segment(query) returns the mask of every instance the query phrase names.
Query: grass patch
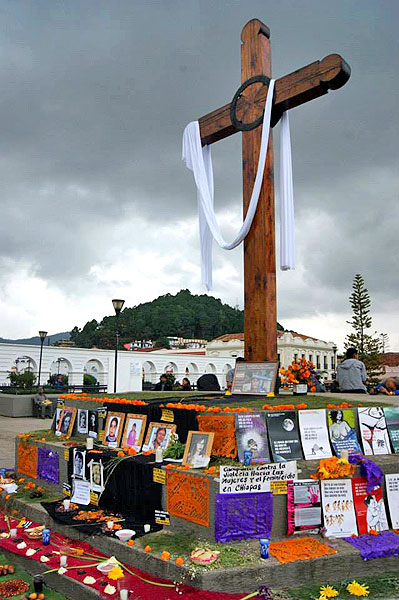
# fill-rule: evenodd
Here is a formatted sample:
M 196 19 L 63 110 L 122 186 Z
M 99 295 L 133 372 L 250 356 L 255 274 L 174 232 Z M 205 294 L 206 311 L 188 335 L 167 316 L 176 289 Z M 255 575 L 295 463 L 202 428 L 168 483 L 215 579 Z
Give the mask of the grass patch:
M 378 599 L 382 599 L 397 598 L 399 594 L 399 576 L 396 576 L 391 573 L 386 573 L 378 576 L 354 578 L 345 581 L 333 582 L 324 582 L 319 585 L 310 585 L 293 588 L 284 591 L 285 597 L 289 600 L 313 600 L 319 597 L 320 586 L 330 584 L 339 592 L 339 599 L 353 600 L 354 596 L 349 594 L 346 590 L 346 586 L 354 579 L 360 583 L 369 586 L 369 598 L 373 600 Z
M 219 557 L 216 562 L 205 566 L 199 566 L 191 562 L 189 567 L 195 571 L 222 569 L 233 567 L 243 567 L 260 561 L 258 540 L 248 540 L 231 544 L 224 544 L 202 540 L 190 532 L 170 533 L 163 531 L 158 533 L 149 534 L 139 541 L 143 548 L 148 544 L 151 546 L 153 554 L 160 554 L 165 550 L 171 553 L 171 560 L 175 560 L 179 556 L 183 557 L 187 562 L 192 551 L 198 547 L 202 547 L 220 552 Z

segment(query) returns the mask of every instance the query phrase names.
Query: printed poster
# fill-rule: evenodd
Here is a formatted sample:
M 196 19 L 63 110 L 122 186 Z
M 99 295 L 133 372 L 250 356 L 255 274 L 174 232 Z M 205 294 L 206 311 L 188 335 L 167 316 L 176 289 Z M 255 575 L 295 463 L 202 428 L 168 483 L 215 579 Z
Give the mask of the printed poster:
M 384 412 L 388 430 L 389 435 L 394 453 L 399 453 L 399 407 L 385 407 Z
M 323 519 L 327 537 L 349 537 L 353 534 L 358 534 L 353 499 L 351 481 L 350 479 L 343 479 L 339 480 L 321 480 Z
M 318 481 L 310 480 L 300 480 L 298 481 L 288 482 L 287 489 L 288 528 L 288 535 L 303 531 L 317 533 L 320 528 L 322 523 L 321 498 L 320 485 Z
M 330 440 L 335 454 L 335 455 L 340 458 L 342 450 L 347 450 L 349 454 L 362 453 L 361 447 L 357 437 L 356 426 L 356 419 L 354 410 L 348 409 L 339 409 L 337 410 L 328 410 L 327 415 Z
M 391 453 L 388 433 L 386 421 L 382 407 L 359 407 L 358 409 L 359 427 L 365 455 L 380 454 L 389 454 Z
M 372 530 L 380 532 L 388 529 L 388 525 L 381 485 L 377 487 L 371 492 L 367 493 L 367 480 L 364 478 L 352 478 L 352 489 L 358 528 L 359 534 L 367 534 Z
M 285 411 L 281 412 L 271 412 L 266 414 L 267 420 L 267 426 L 273 461 L 278 462 L 290 460 L 302 460 L 303 456 L 299 436 L 299 430 L 297 420 L 296 411 Z
M 397 474 L 386 474 L 385 476 L 386 490 L 391 521 L 392 529 L 399 529 L 399 473 Z
M 249 458 L 248 464 L 253 464 L 270 462 L 270 457 L 265 415 L 261 413 L 245 413 L 235 415 L 235 425 L 238 454 L 240 462 L 244 464 L 244 458 Z
M 299 410 L 299 426 L 303 452 L 306 460 L 330 458 L 332 455 L 327 427 L 326 420 L 326 414 L 324 409 L 319 409 L 315 410 Z

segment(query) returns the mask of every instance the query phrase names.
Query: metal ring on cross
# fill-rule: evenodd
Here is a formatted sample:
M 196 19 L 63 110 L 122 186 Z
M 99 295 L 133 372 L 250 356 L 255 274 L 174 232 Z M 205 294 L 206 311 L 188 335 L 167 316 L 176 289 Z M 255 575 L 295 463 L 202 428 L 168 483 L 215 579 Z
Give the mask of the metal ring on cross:
M 230 108 L 230 118 L 233 125 L 237 130 L 245 131 L 249 131 L 256 128 L 263 123 L 264 111 L 260 117 L 254 121 L 249 123 L 245 123 L 239 120 L 236 116 L 236 109 L 238 100 L 240 99 L 244 90 L 251 85 L 255 83 L 262 83 L 268 86 L 270 82 L 270 78 L 265 75 L 258 75 L 249 79 L 242 84 L 235 94 L 231 103 Z

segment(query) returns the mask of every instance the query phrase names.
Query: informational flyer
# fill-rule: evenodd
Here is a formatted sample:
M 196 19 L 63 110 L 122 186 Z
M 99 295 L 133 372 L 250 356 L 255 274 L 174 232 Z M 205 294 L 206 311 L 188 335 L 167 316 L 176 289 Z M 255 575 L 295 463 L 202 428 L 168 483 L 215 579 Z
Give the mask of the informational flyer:
M 383 531 L 388 529 L 388 525 L 382 489 L 380 485 L 371 492 L 367 492 L 367 480 L 364 478 L 352 478 L 352 487 L 358 530 L 359 534 L 366 534 L 372 531 Z
M 318 481 L 310 480 L 297 480 L 299 481 L 288 482 L 287 486 L 288 534 L 289 535 L 303 531 L 313 532 L 317 533 L 322 523 L 320 483 Z
M 76 479 L 73 482 L 71 501 L 83 505 L 88 505 L 90 502 L 90 482 L 82 480 Z
M 288 481 L 297 479 L 297 465 L 296 461 L 286 461 L 278 463 L 274 463 L 247 468 L 243 467 L 229 466 L 220 466 L 220 494 L 231 494 L 257 492 L 270 492 L 272 482 Z
M 399 473 L 395 474 L 386 474 L 385 476 L 386 490 L 391 521 L 392 529 L 399 529 Z
M 388 432 L 394 453 L 399 453 L 399 407 L 395 406 L 395 407 L 384 407 L 384 413 L 386 420 Z
M 340 480 L 321 480 L 323 519 L 327 537 L 349 537 L 354 534 L 358 535 L 351 483 L 351 479 L 342 479 Z
M 390 454 L 391 452 L 386 420 L 383 409 L 380 407 L 359 407 L 358 410 L 359 425 L 363 448 L 365 455 Z
M 357 437 L 356 426 L 356 418 L 354 410 L 348 409 L 339 409 L 335 410 L 329 410 L 327 414 L 329 433 L 330 439 L 334 452 L 337 457 L 340 457 L 342 450 L 346 450 L 349 454 L 362 453 L 361 447 Z
M 264 414 L 260 413 L 244 413 L 235 415 L 235 422 L 236 436 L 239 459 L 241 463 L 252 464 L 270 462 L 270 457 L 266 423 Z
M 299 460 L 303 459 L 298 427 L 296 411 L 284 411 L 280 412 L 271 412 L 266 414 L 267 418 L 267 426 L 273 461 L 277 462 L 295 459 Z
M 326 420 L 326 414 L 324 409 L 319 409 L 315 410 L 300 410 L 298 414 L 299 416 L 299 426 L 303 452 L 306 460 L 330 458 L 332 455 Z

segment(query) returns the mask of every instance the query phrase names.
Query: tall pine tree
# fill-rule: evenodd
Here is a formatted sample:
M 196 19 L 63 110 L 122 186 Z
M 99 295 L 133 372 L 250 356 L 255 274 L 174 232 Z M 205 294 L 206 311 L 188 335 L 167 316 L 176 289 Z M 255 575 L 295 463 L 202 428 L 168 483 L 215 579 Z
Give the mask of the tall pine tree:
M 381 362 L 381 341 L 376 332 L 368 333 L 372 325 L 372 318 L 370 312 L 371 302 L 368 290 L 365 286 L 364 279 L 360 274 L 356 274 L 352 286 L 353 291 L 349 299 L 353 312 L 351 321 L 346 322 L 352 326 L 354 332 L 348 335 L 345 340 L 345 349 L 352 347 L 357 348 L 360 358 L 365 364 L 368 375 L 368 383 L 374 385 L 379 382 L 379 376 L 385 372 Z

